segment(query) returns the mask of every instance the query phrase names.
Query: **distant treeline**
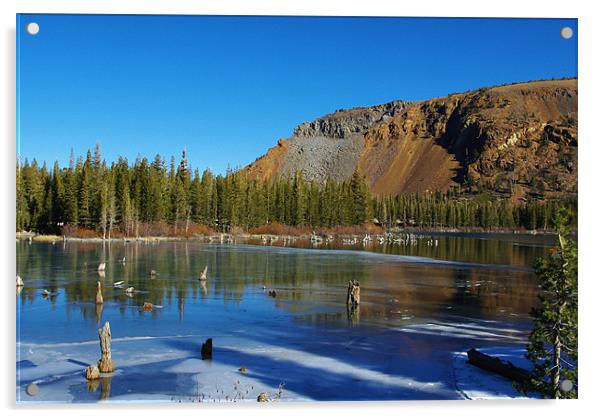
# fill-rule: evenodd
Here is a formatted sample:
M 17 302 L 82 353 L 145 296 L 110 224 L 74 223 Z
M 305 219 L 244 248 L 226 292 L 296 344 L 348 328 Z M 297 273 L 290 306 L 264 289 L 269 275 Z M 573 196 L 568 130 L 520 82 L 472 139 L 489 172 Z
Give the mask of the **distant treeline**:
M 109 166 L 101 157 L 99 146 L 76 160 L 72 154 L 68 168 L 61 168 L 56 161 L 52 170 L 34 161 L 19 163 L 17 167 L 16 200 L 17 210 L 16 231 L 34 231 L 40 233 L 63 233 L 77 229 L 92 230 L 104 236 L 119 235 L 177 234 L 189 235 L 191 231 L 229 231 L 236 227 L 245 230 L 270 223 L 278 223 L 294 226 L 331 227 L 342 225 L 359 225 L 376 220 L 384 226 L 516 228 L 548 228 L 558 206 L 569 206 L 576 218 L 576 202 L 531 203 L 512 207 L 506 201 L 478 198 L 461 198 L 453 193 L 379 198 L 372 198 L 365 178 L 357 171 L 345 182 L 329 180 L 322 184 L 304 181 L 301 175 L 267 181 L 251 180 L 241 171 L 230 171 L 225 175 L 214 175 L 209 169 L 201 173 L 190 168 L 184 151 L 178 165 L 172 156 L 169 166 L 159 154 L 152 161 L 139 157 L 132 166 L 123 157 Z
M 436 193 L 425 195 L 400 196 L 379 198 L 374 199 L 375 216 L 385 227 L 400 226 L 413 226 L 425 228 L 463 228 L 510 229 L 547 230 L 553 228 L 553 220 L 559 208 L 567 208 L 573 225 L 577 224 L 577 204 L 576 199 L 553 200 L 544 202 L 533 200 L 520 204 L 512 204 L 506 199 L 498 199 L 493 194 L 483 193 L 476 196 L 469 196 L 453 191 L 446 193 Z

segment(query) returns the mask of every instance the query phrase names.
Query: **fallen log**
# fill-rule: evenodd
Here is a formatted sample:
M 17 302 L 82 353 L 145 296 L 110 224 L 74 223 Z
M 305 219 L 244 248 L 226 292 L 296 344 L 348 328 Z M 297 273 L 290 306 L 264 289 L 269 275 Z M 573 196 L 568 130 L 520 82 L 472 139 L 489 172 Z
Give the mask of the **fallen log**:
M 473 348 L 467 351 L 468 359 L 468 363 L 480 368 L 500 375 L 516 382 L 522 383 L 527 381 L 531 378 L 529 371 L 518 367 L 508 361 L 505 361 L 500 359 L 480 352 Z

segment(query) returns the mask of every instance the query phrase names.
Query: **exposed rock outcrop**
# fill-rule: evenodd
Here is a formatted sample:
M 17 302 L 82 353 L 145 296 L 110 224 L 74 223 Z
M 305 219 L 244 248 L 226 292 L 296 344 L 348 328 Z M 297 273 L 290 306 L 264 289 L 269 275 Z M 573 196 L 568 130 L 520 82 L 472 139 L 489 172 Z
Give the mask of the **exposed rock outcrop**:
M 256 178 L 267 179 L 279 176 L 292 176 L 298 171 L 308 180 L 325 181 L 328 177 L 338 180 L 347 179 L 357 168 L 365 174 L 374 194 L 422 193 L 428 191 L 445 191 L 460 184 L 467 189 L 492 191 L 517 198 L 529 195 L 541 198 L 574 195 L 577 190 L 577 105 L 578 91 L 576 78 L 511 84 L 477 90 L 419 102 L 394 102 L 384 105 L 338 111 L 298 126 L 290 139 L 283 139 L 264 156 L 245 168 L 248 174 Z

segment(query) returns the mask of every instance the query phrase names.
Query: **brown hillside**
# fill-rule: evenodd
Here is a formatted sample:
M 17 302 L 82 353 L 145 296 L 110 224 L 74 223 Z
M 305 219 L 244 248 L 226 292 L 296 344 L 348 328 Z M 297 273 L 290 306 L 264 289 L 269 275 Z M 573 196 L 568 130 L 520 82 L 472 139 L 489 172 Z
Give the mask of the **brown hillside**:
M 543 197 L 571 195 L 577 192 L 577 79 L 529 82 L 488 88 L 420 102 L 395 102 L 385 105 L 340 111 L 299 126 L 293 136 L 244 169 L 254 176 L 265 179 L 280 175 L 288 176 L 299 170 L 307 179 L 321 181 L 329 177 L 341 180 L 348 177 L 357 167 L 365 174 L 375 194 L 419 193 L 427 191 L 444 191 L 457 184 L 473 190 L 487 190 L 519 198 L 529 195 Z

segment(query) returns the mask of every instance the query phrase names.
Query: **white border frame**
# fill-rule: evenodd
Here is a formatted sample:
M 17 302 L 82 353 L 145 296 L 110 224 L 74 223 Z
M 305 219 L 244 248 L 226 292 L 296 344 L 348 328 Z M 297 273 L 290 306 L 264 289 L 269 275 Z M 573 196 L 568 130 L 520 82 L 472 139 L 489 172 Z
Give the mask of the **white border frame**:
M 63 418 L 119 412 L 131 414 L 139 411 L 147 416 L 162 416 L 173 411 L 178 414 L 197 415 L 204 412 L 216 416 L 241 414 L 266 417 L 288 415 L 293 417 L 306 415 L 327 416 L 334 414 L 358 417 L 374 412 L 387 415 L 464 417 L 471 416 L 503 417 L 529 415 L 544 415 L 548 418 L 576 416 L 596 410 L 600 375 L 600 314 L 596 308 L 602 280 L 594 262 L 599 256 L 598 244 L 600 233 L 599 221 L 600 181 L 599 160 L 602 156 L 602 128 L 598 123 L 602 94 L 599 80 L 602 75 L 599 41 L 602 37 L 602 23 L 594 1 L 540 1 L 508 0 L 496 2 L 460 0 L 450 1 L 423 0 L 418 2 L 389 2 L 381 0 L 231 0 L 196 2 L 189 0 L 54 0 L 4 0 L 0 2 L 3 37 L 0 70 L 3 96 L 0 102 L 3 135 L 0 170 L 4 200 L 1 206 L 0 252 L 2 270 L 4 321 L 3 341 L 0 345 L 3 372 L 0 384 L 4 407 L 10 415 L 17 412 L 25 415 Z M 508 401 L 366 402 L 323 403 L 235 406 L 148 404 L 122 405 L 63 405 L 27 406 L 15 405 L 15 301 L 14 297 L 15 255 L 14 237 L 15 167 L 15 13 L 63 13 L 281 15 L 496 17 L 566 17 L 579 19 L 579 74 L 580 96 L 579 128 L 581 139 L 579 158 L 580 174 L 579 178 L 580 308 L 580 399 L 576 401 Z

